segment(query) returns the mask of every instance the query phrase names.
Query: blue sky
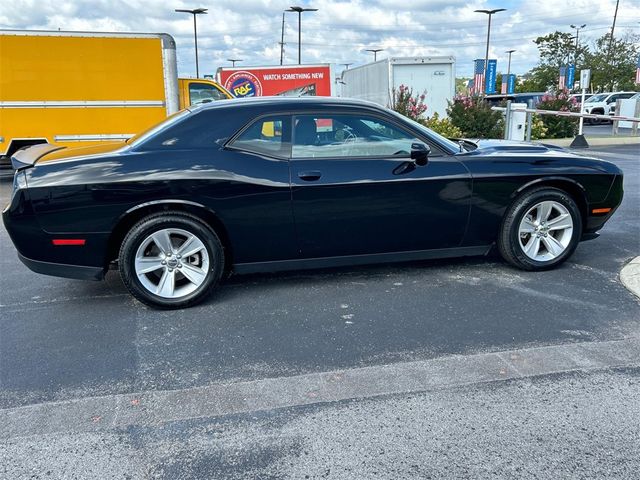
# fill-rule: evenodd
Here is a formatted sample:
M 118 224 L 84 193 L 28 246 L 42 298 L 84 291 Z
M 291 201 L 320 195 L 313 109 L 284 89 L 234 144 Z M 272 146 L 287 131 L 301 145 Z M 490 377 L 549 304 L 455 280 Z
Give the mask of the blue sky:
M 454 55 L 457 59 L 457 76 L 471 76 L 473 58 L 484 58 L 487 16 L 472 11 L 483 8 L 508 8 L 492 18 L 491 57 L 498 58 L 498 70 L 506 70 L 506 50 L 514 49 L 512 71 L 521 75 L 537 63 L 537 49 L 531 40 L 556 30 L 571 31 L 569 24 L 588 24 L 580 34 L 581 41 L 590 42 L 610 30 L 616 0 L 539 0 L 533 1 L 405 0 L 317 0 L 300 4 L 317 8 L 318 12 L 303 14 L 303 63 L 364 64 L 372 59 L 366 48 L 384 48 L 377 58 L 391 56 Z M 239 65 L 272 65 L 279 64 L 282 12 L 294 3 L 289 1 L 245 0 L 241 2 L 228 0 L 197 0 L 168 2 L 159 0 L 7 0 L 0 11 L 0 28 L 111 31 L 165 32 L 175 36 L 178 47 L 178 66 L 180 75 L 187 76 L 195 74 L 193 47 L 193 24 L 191 15 L 175 13 L 174 8 L 209 8 L 209 14 L 198 17 L 200 72 L 215 73 L 218 66 L 229 65 L 228 58 L 244 59 Z M 616 36 L 640 32 L 640 0 L 620 0 Z M 285 17 L 285 63 L 297 63 L 297 14 L 288 13 Z

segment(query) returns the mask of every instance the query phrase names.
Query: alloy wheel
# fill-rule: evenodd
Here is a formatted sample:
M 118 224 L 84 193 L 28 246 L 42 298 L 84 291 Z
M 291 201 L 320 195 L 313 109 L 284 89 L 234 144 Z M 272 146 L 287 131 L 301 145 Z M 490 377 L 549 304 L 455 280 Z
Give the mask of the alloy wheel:
M 548 200 L 536 204 L 527 211 L 520 223 L 518 233 L 519 243 L 522 250 L 530 259 L 541 262 L 553 260 L 563 254 L 570 244 L 573 233 L 574 224 L 573 219 L 568 209 L 559 202 Z
M 190 294 L 200 287 L 205 281 L 209 272 L 209 254 L 203 241 L 195 235 L 185 230 L 176 228 L 166 228 L 154 232 L 145 238 L 138 248 L 135 255 L 135 273 L 146 290 L 153 294 L 163 298 L 172 299 L 180 298 Z

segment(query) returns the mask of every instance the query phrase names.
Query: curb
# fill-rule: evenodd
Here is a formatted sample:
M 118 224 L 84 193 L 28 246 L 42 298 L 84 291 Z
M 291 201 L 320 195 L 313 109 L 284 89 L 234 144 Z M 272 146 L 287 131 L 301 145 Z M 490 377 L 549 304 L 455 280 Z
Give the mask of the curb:
M 624 145 L 640 145 L 640 136 L 625 136 L 623 137 L 596 137 L 586 138 L 586 139 L 590 146 L 601 146 Z M 549 144 L 568 148 L 574 139 L 572 138 L 565 138 L 563 139 L 544 139 L 536 140 L 535 143 Z
M 640 298 L 640 256 L 637 256 L 624 266 L 620 273 L 620 278 L 622 283 L 627 289 Z

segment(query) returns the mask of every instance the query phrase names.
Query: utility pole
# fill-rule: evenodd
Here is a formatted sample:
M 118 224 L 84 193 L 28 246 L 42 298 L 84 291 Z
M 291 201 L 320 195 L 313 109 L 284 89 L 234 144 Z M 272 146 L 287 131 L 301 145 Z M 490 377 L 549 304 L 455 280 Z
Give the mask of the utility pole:
M 282 17 L 281 40 L 280 42 L 280 63 L 281 67 L 283 65 L 284 49 L 284 40 L 285 20 L 285 13 L 283 10 Z
M 616 22 L 619 4 L 619 0 L 616 1 L 616 6 L 614 16 L 609 43 L 608 50 L 608 55 L 609 57 L 611 53 L 612 43 L 614 37 L 614 33 Z
M 609 42 L 607 56 L 607 63 L 611 63 L 611 53 L 614 36 L 615 27 L 616 23 L 617 16 L 619 4 L 619 0 L 616 1 L 616 6 L 614 14 L 613 22 Z M 613 78 L 610 85 L 610 90 L 613 90 L 614 84 Z

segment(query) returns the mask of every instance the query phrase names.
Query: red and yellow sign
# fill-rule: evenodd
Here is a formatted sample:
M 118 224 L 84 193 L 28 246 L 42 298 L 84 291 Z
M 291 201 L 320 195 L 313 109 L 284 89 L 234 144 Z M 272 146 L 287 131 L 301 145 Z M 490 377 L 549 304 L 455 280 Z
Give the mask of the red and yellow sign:
M 288 66 L 241 68 L 222 68 L 218 70 L 219 82 L 236 97 L 265 96 L 330 96 L 332 82 L 330 65 L 302 65 L 300 66 Z

